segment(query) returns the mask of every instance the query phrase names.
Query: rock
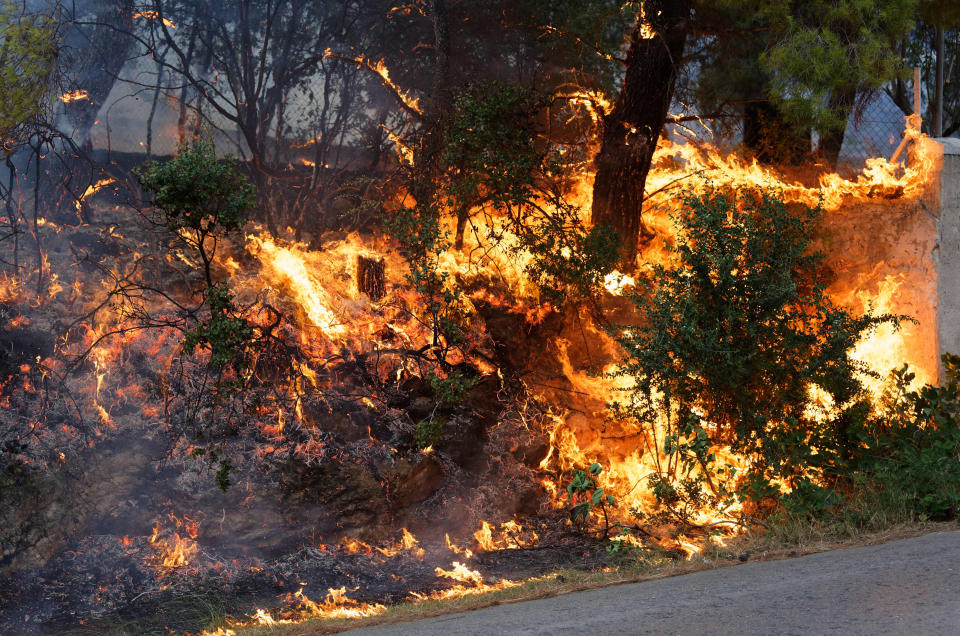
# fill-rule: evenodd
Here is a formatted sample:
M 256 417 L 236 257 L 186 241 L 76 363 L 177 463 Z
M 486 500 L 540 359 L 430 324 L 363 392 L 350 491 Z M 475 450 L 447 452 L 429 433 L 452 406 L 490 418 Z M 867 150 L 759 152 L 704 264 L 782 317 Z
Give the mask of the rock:
M 419 461 L 408 469 L 401 472 L 397 475 L 392 493 L 393 506 L 399 509 L 424 500 L 434 493 L 443 485 L 445 476 L 442 467 L 431 453 L 425 456 Z
M 329 462 L 319 466 L 308 466 L 295 461 L 285 463 L 281 473 L 281 477 L 285 492 L 287 506 L 295 510 L 305 502 L 318 501 L 325 505 L 331 517 L 335 518 L 339 527 L 343 529 L 368 529 L 383 524 L 384 518 L 388 516 L 389 504 L 384 486 L 377 480 L 368 467 L 350 463 Z

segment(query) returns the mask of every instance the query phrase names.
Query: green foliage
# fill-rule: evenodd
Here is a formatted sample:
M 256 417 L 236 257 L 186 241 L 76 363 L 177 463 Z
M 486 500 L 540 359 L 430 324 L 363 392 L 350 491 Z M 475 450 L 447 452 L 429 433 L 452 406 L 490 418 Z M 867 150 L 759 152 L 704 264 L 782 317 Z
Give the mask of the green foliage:
M 816 0 L 808 2 L 787 2 L 783 0 L 712 0 L 698 5 L 695 29 L 716 35 L 705 39 L 703 46 L 692 52 L 698 72 L 689 74 L 680 93 L 694 93 L 704 112 L 721 111 L 739 118 L 739 111 L 729 108 L 749 100 L 772 100 L 780 114 L 792 125 L 806 131 L 812 127 L 824 133 L 845 126 L 853 100 L 838 101 L 837 96 L 875 91 L 905 71 L 907 66 L 896 50 L 898 42 L 910 32 L 916 16 L 916 0 Z
M 707 187 L 701 196 L 689 195 L 674 219 L 678 232 L 671 265 L 654 265 L 633 298 L 638 314 L 637 324 L 610 329 L 626 354 L 616 376 L 625 376 L 633 383 L 628 402 L 613 405 L 620 416 L 633 418 L 649 431 L 664 417 L 668 430 L 663 450 L 668 460 L 651 480 L 658 498 L 670 508 L 701 506 L 707 497 L 727 502 L 732 476 L 727 469 L 719 474 L 709 447 L 723 444 L 752 461 L 749 473 L 738 477 L 739 496 L 758 500 L 777 491 L 770 482 L 778 477 L 794 488 L 833 469 L 856 444 L 849 434 L 862 414 L 865 395 L 857 374 L 865 370 L 848 355 L 858 340 L 884 321 L 899 324 L 898 316 L 858 316 L 834 306 L 825 294 L 819 272 L 823 256 L 811 250 L 811 236 L 822 211 L 798 205 L 789 209 L 773 192 L 760 190 L 737 193 Z M 818 387 L 841 405 L 835 418 L 819 418 L 808 410 L 810 387 Z
M 545 216 L 528 229 L 521 230 L 519 247 L 529 252 L 531 258 L 526 268 L 527 275 L 538 287 L 546 299 L 558 304 L 568 299 L 582 300 L 594 297 L 603 282 L 604 276 L 615 268 L 619 252 L 619 239 L 615 232 L 605 225 L 594 226 L 586 230 L 579 221 L 579 210 L 558 202 L 553 213 Z
M 14 0 L 1 0 L 0 5 L 0 93 L 3 103 L 0 113 L 0 145 L 4 154 L 12 153 L 23 140 L 26 124 L 41 114 L 47 102 L 46 98 L 56 66 L 59 43 L 59 36 L 56 20 L 53 16 L 27 13 Z
M 642 523 L 653 525 L 693 525 L 692 518 L 702 509 L 724 511 L 736 502 L 734 485 L 737 474 L 736 468 L 719 461 L 713 451 L 714 443 L 697 414 L 690 413 L 686 422 L 680 424 L 665 437 L 663 451 L 669 466 L 665 471 L 652 473 L 648 478 L 648 484 L 659 505 L 657 510 L 650 512 L 632 508 L 631 514 Z
M 228 365 L 239 371 L 247 367 L 249 361 L 246 355 L 247 348 L 253 335 L 253 329 L 246 319 L 241 316 L 233 301 L 233 296 L 225 285 L 221 283 L 205 289 L 205 301 L 210 311 L 209 317 L 200 321 L 191 329 L 185 332 L 182 348 L 185 354 L 192 355 L 198 347 L 207 347 L 210 351 L 210 365 L 214 368 L 221 368 Z
M 418 447 L 422 449 L 435 446 L 441 440 L 446 418 L 435 415 L 416 423 L 414 435 L 415 441 Z
M 452 369 L 444 379 L 434 374 L 428 374 L 429 384 L 433 390 L 436 403 L 438 408 L 444 410 L 452 409 L 463 405 L 469 392 L 477 383 L 477 379 L 464 376 L 458 369 Z
M 219 161 L 212 141 L 199 139 L 192 142 L 182 143 L 173 159 L 165 163 L 149 162 L 135 172 L 142 186 L 154 194 L 154 205 L 163 211 L 168 227 L 174 231 L 185 229 L 201 232 L 208 235 L 239 230 L 245 222 L 247 214 L 255 202 L 253 185 L 240 173 L 236 160 L 229 157 Z
M 534 197 L 535 176 L 543 160 L 543 152 L 536 144 L 537 126 L 534 118 L 540 104 L 532 93 L 507 84 L 489 82 L 460 93 L 455 99 L 453 112 L 445 127 L 445 145 L 442 162 L 450 183 L 445 192 L 453 209 L 466 209 L 486 203 L 498 210 L 525 204 Z
M 569 515 L 571 521 L 583 530 L 587 527 L 594 512 L 599 511 L 603 519 L 603 527 L 599 532 L 601 538 L 606 538 L 612 528 L 620 528 L 619 523 L 610 525 L 607 507 L 615 507 L 615 500 L 613 496 L 605 493 L 603 488 L 597 484 L 596 479 L 602 472 L 602 466 L 595 461 L 586 472 L 578 469 L 573 471 L 571 480 L 566 489 L 569 500 L 574 504 L 571 508 Z
M 789 12 L 785 14 L 780 2 L 770 2 L 767 10 L 770 25 L 774 27 L 771 45 L 760 57 L 761 66 L 770 78 L 769 91 L 789 120 L 825 131 L 847 125 L 846 113 L 837 113 L 829 107 L 830 96 L 837 91 L 877 91 L 887 82 L 906 70 L 903 60 L 894 53 L 894 45 L 910 32 L 916 16 L 916 2 L 897 0 L 850 0 L 836 1 L 816 0 L 792 5 Z
M 909 390 L 915 376 L 906 365 L 892 372 L 876 413 L 862 419 L 849 433 L 856 440 L 855 451 L 837 466 L 832 489 L 811 482 L 796 484 L 792 492 L 782 498 L 783 507 L 771 518 L 774 535 L 793 541 L 802 541 L 802 535 L 825 523 L 830 534 L 853 535 L 861 531 L 879 531 L 898 524 L 953 520 L 960 517 L 960 365 L 960 357 L 945 353 L 942 359 L 947 378 L 943 386 L 925 386 L 918 390 Z
M 149 162 L 135 172 L 143 187 L 153 193 L 155 206 L 162 212 L 166 226 L 182 241 L 195 251 L 202 263 L 205 284 L 200 293 L 209 312 L 207 317 L 197 319 L 195 326 L 185 330 L 182 350 L 185 355 L 192 355 L 197 348 L 204 347 L 210 350 L 209 366 L 216 371 L 228 366 L 239 372 L 247 366 L 246 350 L 253 335 L 253 328 L 234 305 L 232 293 L 225 284 L 213 282 L 212 267 L 218 239 L 241 228 L 245 222 L 247 213 L 254 204 L 254 188 L 240 172 L 236 161 L 231 158 L 219 161 L 212 141 L 198 139 L 181 145 L 175 158 L 165 163 Z
M 230 458 L 222 458 L 214 445 L 210 445 L 206 447 L 197 447 L 191 453 L 193 457 L 205 457 L 210 468 L 217 467 L 214 477 L 216 483 L 221 492 L 226 492 L 231 485 L 229 477 L 232 472 L 236 472 L 237 468 L 233 466 Z
M 469 392 L 477 383 L 477 379 L 464 376 L 458 369 L 451 369 L 445 378 L 430 372 L 426 377 L 432 389 L 436 406 L 433 413 L 427 418 L 418 422 L 415 428 L 415 440 L 418 447 L 423 448 L 436 445 L 442 437 L 447 418 L 436 413 L 436 411 L 450 411 L 462 406 L 465 402 Z
M 406 277 L 407 281 L 423 300 L 422 318 L 432 331 L 431 352 L 437 361 L 444 365 L 450 350 L 463 343 L 465 327 L 471 316 L 461 285 L 442 267 L 442 258 L 449 245 L 446 232 L 441 229 L 439 215 L 427 205 L 401 209 L 387 223 L 387 230 L 400 242 L 410 269 Z
M 905 366 L 893 374 L 884 410 L 870 425 L 858 432 L 862 446 L 856 462 L 850 462 L 859 475 L 881 489 L 905 493 L 916 518 L 935 520 L 956 519 L 960 513 L 960 357 L 946 353 L 943 357 L 946 380 L 943 386 L 925 386 L 918 391 L 908 391 L 907 386 L 913 378 Z

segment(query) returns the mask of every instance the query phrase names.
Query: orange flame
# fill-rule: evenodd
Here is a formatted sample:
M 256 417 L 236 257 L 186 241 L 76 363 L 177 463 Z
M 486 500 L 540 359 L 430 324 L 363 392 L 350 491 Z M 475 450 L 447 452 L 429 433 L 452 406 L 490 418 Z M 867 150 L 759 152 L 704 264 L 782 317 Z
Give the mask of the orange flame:
M 87 91 L 82 89 L 77 89 L 63 94 L 59 97 L 60 102 L 67 103 L 83 100 L 90 100 L 89 95 Z

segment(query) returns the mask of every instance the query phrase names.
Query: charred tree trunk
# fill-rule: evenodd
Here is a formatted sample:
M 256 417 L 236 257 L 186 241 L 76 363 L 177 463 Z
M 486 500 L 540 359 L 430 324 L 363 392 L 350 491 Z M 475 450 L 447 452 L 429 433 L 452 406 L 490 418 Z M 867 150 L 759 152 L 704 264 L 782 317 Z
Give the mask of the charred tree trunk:
M 624 267 L 632 270 L 640 235 L 650 235 L 642 220 L 642 205 L 645 182 L 673 93 L 678 65 L 682 56 L 691 14 L 691 0 L 649 0 L 643 4 L 644 17 L 635 26 L 627 56 L 623 87 L 612 110 L 604 120 L 601 148 L 595 160 L 596 169 L 591 216 L 593 224 L 604 224 L 616 231 L 621 241 L 621 261 Z
M 383 260 L 373 259 L 358 255 L 357 258 L 357 279 L 358 291 L 365 294 L 373 301 L 378 301 L 386 294 L 385 275 L 385 264 Z

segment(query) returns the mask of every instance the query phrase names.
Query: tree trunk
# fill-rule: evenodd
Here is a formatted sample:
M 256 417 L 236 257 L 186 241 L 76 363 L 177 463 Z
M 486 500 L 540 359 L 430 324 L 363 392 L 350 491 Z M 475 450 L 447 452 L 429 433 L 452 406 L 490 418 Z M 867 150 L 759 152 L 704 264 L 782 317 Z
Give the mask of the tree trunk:
M 796 165 L 810 158 L 810 131 L 798 130 L 795 126 L 786 121 L 773 104 L 764 99 L 745 103 L 743 114 L 743 144 L 753 155 L 760 164 L 779 166 L 786 165 Z
M 448 18 L 445 0 L 431 0 L 429 9 L 434 31 L 434 46 L 435 62 L 433 83 L 422 121 L 424 131 L 419 150 L 414 161 L 418 175 L 413 186 L 413 195 L 419 205 L 432 209 L 436 201 L 436 187 L 440 174 L 440 157 L 443 147 L 443 117 L 449 110 L 450 103 L 449 68 L 450 47 Z
M 839 128 L 821 133 L 817 154 L 835 170 L 837 169 L 837 163 L 844 139 L 847 122 L 855 104 L 857 93 L 855 88 L 841 88 L 832 92 L 828 101 L 828 108 L 843 122 Z
M 619 236 L 621 243 L 620 259 L 623 267 L 633 269 L 640 234 L 650 235 L 642 220 L 642 207 L 645 182 L 673 94 L 678 65 L 682 55 L 691 15 L 691 0 L 649 0 L 643 4 L 643 15 L 635 26 L 627 56 L 623 86 L 611 112 L 604 118 L 601 148 L 595 160 L 596 169 L 591 216 L 592 223 L 610 226 Z

